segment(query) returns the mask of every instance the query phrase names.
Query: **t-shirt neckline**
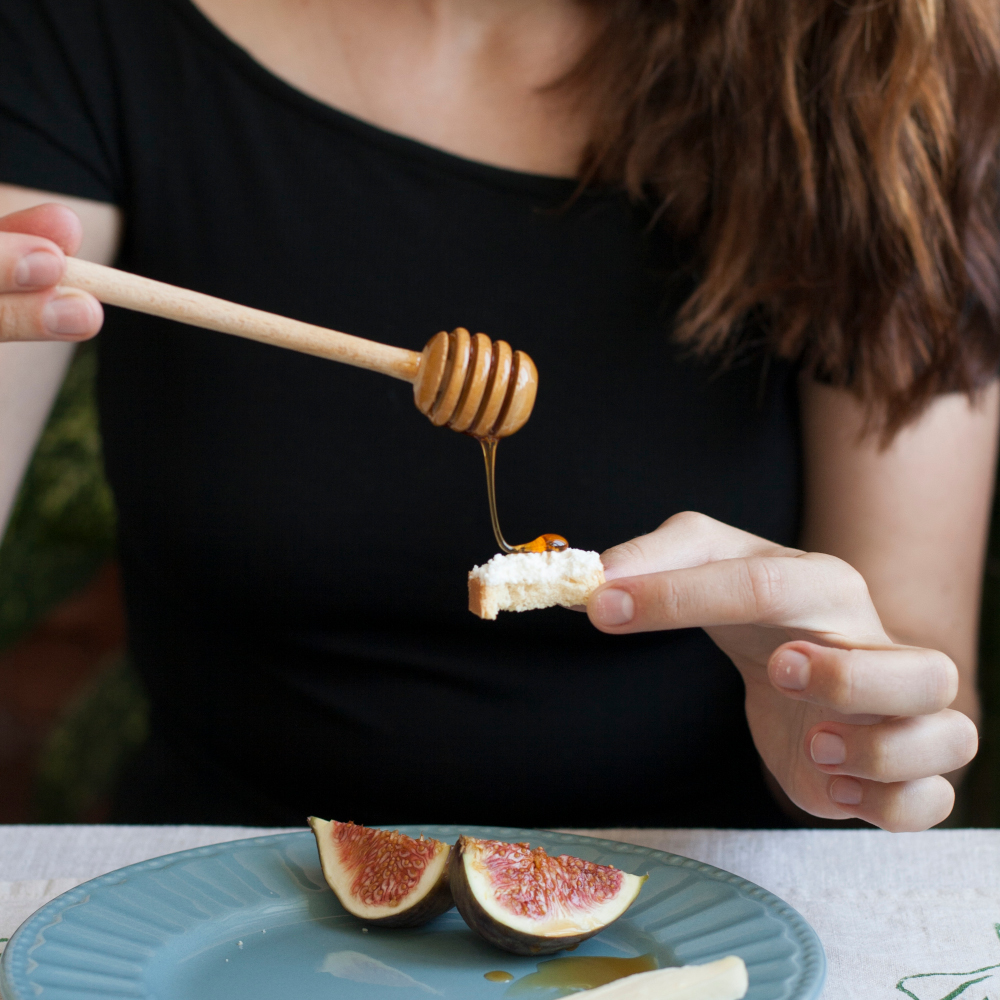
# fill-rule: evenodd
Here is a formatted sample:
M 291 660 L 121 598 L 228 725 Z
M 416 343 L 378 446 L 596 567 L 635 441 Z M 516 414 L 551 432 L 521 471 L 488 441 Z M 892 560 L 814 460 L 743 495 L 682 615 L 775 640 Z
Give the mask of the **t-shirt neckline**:
M 191 0 L 168 0 L 197 32 L 255 84 L 270 94 L 313 118 L 349 132 L 396 155 L 425 162 L 446 172 L 462 174 L 495 185 L 535 194 L 570 197 L 579 185 L 576 179 L 526 172 L 498 166 L 459 155 L 371 123 L 312 96 L 296 87 L 268 68 L 221 29 Z

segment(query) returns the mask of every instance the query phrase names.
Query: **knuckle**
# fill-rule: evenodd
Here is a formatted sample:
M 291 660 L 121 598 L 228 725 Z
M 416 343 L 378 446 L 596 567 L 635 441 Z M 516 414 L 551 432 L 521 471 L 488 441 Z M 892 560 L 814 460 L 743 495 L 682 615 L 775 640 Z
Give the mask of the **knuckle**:
M 662 581 L 656 592 L 656 599 L 657 611 L 664 621 L 677 621 L 681 619 L 684 608 L 683 592 L 668 578 Z
M 10 301 L 6 296 L 0 295 L 0 339 L 6 340 L 12 339 L 15 332 L 12 311 L 12 305 Z
M 619 544 L 613 551 L 617 554 L 630 560 L 640 562 L 644 561 L 645 555 L 643 548 L 635 541 L 631 540 Z
M 638 575 L 645 571 L 647 561 L 645 552 L 642 546 L 635 540 L 629 540 L 618 544 L 604 552 L 601 558 L 606 569 L 613 566 L 627 570 L 630 575 Z
M 849 597 L 852 603 L 869 597 L 869 591 L 867 583 L 861 573 L 845 561 L 838 559 L 836 568 L 837 574 L 837 586 L 839 591 Z
M 716 523 L 713 519 L 706 515 L 695 511 L 683 511 L 673 515 L 664 522 L 660 527 L 680 528 L 693 532 L 701 531 Z
M 18 234 L 0 232 L 0 282 L 3 288 L 14 287 L 13 275 L 21 256 L 20 248 L 23 238 Z
M 757 618 L 765 618 L 775 610 L 784 604 L 787 593 L 787 582 L 776 560 L 764 558 L 744 560 L 743 569 L 745 576 L 744 586 Z
M 32 325 L 25 321 L 23 306 L 23 302 L 16 302 L 12 296 L 0 294 L 0 341 L 13 341 L 22 339 L 34 331 L 29 329 Z M 40 322 L 38 325 L 40 333 Z
M 26 234 L 6 232 L 0 234 L 0 292 L 9 292 L 18 290 L 15 273 L 23 256 L 33 250 L 46 249 L 51 245 L 48 240 Z
M 869 591 L 867 583 L 861 573 L 849 563 L 838 557 L 826 554 L 812 554 L 823 567 L 832 592 L 841 595 L 847 603 L 852 604 L 869 597 Z
M 825 667 L 818 678 L 826 700 L 833 706 L 846 709 L 854 706 L 856 697 L 858 673 L 862 652 L 857 650 L 827 650 L 821 661 Z
M 890 740 L 883 734 L 878 731 L 877 726 L 870 733 L 864 752 L 866 773 L 874 780 L 883 780 L 895 773 L 895 755 L 892 750 Z

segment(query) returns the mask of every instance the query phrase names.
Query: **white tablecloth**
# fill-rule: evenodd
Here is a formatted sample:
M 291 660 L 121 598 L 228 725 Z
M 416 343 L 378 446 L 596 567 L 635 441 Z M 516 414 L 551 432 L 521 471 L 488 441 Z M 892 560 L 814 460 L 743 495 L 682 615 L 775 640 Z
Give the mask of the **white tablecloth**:
M 801 831 L 615 830 L 581 831 L 658 848 L 702 860 L 754 881 L 785 899 L 806 917 L 822 939 L 830 965 L 823 1000 L 1000 1000 L 1000 830 L 950 830 L 896 836 L 876 831 Z M 6 939 L 26 916 L 49 898 L 86 879 L 133 862 L 182 849 L 278 831 L 227 827 L 0 826 L 0 939 Z

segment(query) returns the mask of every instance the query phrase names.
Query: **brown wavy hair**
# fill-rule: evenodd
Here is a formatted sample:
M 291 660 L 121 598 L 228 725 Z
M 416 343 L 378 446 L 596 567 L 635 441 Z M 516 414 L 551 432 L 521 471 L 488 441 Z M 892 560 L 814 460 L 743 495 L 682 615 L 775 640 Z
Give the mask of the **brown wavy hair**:
M 597 113 L 583 167 L 583 182 L 624 184 L 636 198 L 654 198 L 662 220 L 696 244 L 695 289 L 680 312 L 675 335 L 699 352 L 725 351 L 749 320 L 760 322 L 771 349 L 832 384 L 847 387 L 866 403 L 872 424 L 889 437 L 942 391 L 974 392 L 995 375 L 1000 359 L 1000 232 L 998 228 L 998 150 L 1000 146 L 1000 0 L 583 0 L 600 19 L 595 41 L 565 82 L 584 88 Z

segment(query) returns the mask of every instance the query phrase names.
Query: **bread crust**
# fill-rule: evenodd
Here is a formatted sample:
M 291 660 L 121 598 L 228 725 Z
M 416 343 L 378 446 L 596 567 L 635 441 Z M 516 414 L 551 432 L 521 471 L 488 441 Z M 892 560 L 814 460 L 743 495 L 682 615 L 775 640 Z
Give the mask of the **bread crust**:
M 498 612 L 494 609 L 492 614 L 487 613 L 486 600 L 487 587 L 482 581 L 470 574 L 468 582 L 469 598 L 469 610 L 482 619 L 495 620 Z

